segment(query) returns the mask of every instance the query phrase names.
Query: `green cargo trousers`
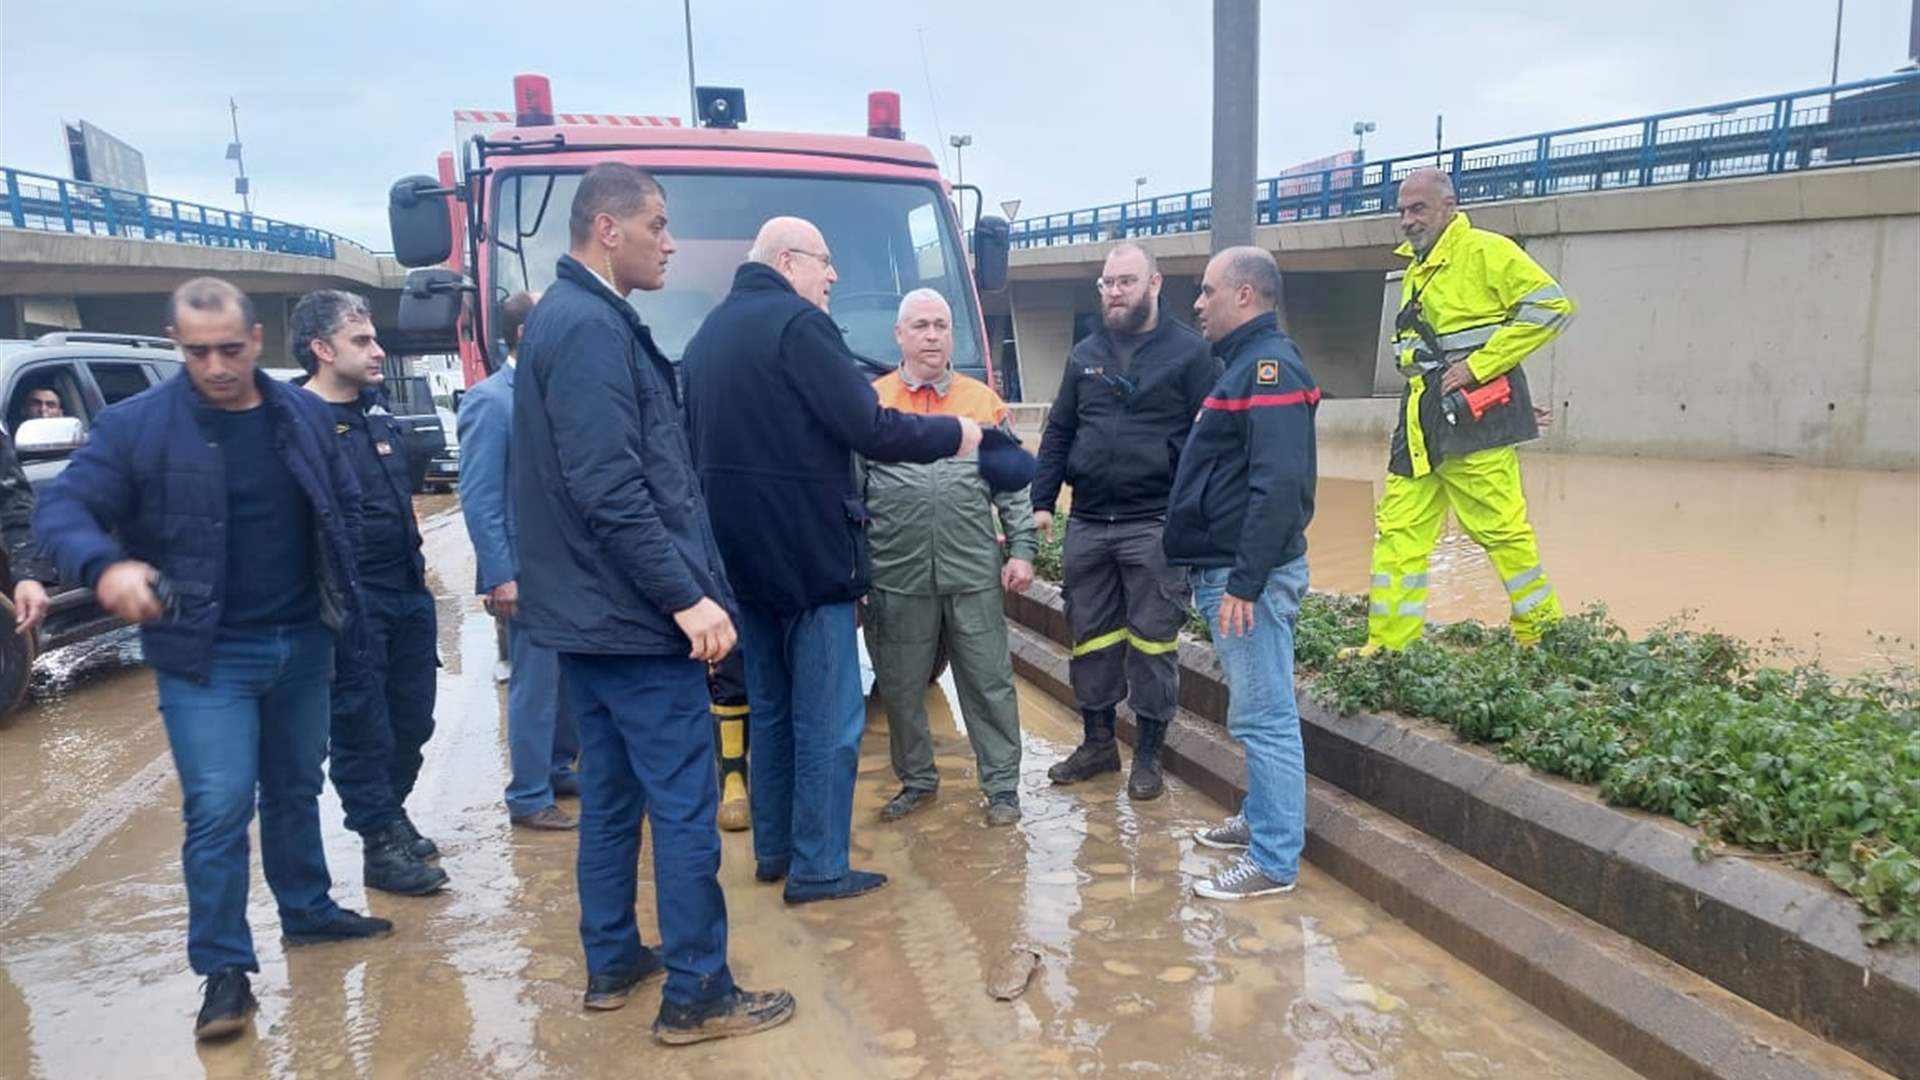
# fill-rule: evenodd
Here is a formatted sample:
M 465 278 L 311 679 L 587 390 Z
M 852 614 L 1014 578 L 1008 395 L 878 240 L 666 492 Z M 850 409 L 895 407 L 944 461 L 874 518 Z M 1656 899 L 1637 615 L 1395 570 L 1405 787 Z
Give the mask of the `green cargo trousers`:
M 945 595 L 912 595 L 875 588 L 870 592 L 863 617 L 864 634 L 882 704 L 887 710 L 891 759 L 895 773 L 905 787 L 934 791 L 939 781 L 925 700 L 940 647 L 944 643 L 958 693 L 961 716 L 975 753 L 981 789 L 988 795 L 1017 791 L 1020 773 L 1021 743 L 1016 696 L 1001 590 L 997 588 Z

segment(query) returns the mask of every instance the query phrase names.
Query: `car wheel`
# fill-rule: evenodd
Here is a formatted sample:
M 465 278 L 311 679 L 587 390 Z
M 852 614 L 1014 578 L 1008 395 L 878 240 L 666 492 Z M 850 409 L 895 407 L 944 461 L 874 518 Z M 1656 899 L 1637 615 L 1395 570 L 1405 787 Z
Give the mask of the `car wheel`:
M 11 632 L 15 613 L 14 607 L 4 596 L 0 596 L 0 618 L 6 623 L 0 630 L 5 632 L 4 641 L 0 641 L 0 727 L 9 723 L 15 711 L 24 700 L 31 683 L 32 667 L 38 651 L 37 634 L 25 635 Z

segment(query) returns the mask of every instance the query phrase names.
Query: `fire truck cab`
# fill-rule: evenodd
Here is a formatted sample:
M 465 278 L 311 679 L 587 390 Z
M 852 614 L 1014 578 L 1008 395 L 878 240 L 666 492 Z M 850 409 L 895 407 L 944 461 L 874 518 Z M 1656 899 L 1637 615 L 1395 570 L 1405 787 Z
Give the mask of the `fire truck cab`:
M 1004 219 L 975 216 L 970 264 L 949 188 L 929 151 L 902 138 L 897 94 L 877 92 L 870 96 L 866 136 L 751 132 L 735 127 L 746 111 L 739 91 L 700 91 L 703 126 L 611 126 L 554 113 L 547 79 L 526 74 L 516 78 L 514 125 L 474 136 L 459 148 L 465 169 L 456 171 L 452 154 L 441 154 L 439 177 L 408 176 L 392 186 L 389 209 L 396 259 L 412 269 L 400 305 L 400 327 L 410 335 L 439 336 L 460 354 L 468 386 L 483 379 L 505 361 L 506 346 L 496 333 L 498 305 L 517 291 L 543 291 L 554 278 L 556 261 L 569 247 L 568 212 L 582 172 L 595 164 L 616 160 L 644 168 L 661 180 L 676 246 L 664 289 L 629 296 L 663 351 L 676 362 L 704 318 L 723 298 L 759 227 L 778 214 L 804 217 L 823 230 L 839 276 L 830 310 L 851 348 L 878 374 L 900 362 L 892 328 L 901 297 L 916 288 L 934 288 L 947 298 L 954 311 L 954 368 L 992 383 L 993 373 L 978 293 L 1005 287 L 1009 237 Z

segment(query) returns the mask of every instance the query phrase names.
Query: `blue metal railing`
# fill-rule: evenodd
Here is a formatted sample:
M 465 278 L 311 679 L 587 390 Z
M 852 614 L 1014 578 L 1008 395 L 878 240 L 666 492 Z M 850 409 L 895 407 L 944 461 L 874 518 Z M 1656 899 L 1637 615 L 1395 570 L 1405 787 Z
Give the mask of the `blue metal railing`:
M 1267 224 L 1383 213 L 1395 209 L 1397 183 L 1416 169 L 1437 166 L 1449 171 L 1462 204 L 1755 175 L 1920 156 L 1920 71 L 1817 89 L 1597 124 L 1258 181 L 1256 185 L 1256 222 Z M 1015 247 L 1037 247 L 1209 229 L 1212 193 L 1205 189 L 1017 220 L 1010 227 Z
M 256 215 L 0 166 L 0 228 L 87 234 L 255 250 L 332 259 L 339 244 L 358 246 L 329 232 Z

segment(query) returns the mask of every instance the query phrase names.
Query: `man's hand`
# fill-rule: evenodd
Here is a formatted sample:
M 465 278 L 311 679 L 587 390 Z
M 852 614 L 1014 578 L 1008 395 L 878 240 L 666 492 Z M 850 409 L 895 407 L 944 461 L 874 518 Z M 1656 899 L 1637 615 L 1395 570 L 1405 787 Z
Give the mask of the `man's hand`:
M 1442 383 L 1442 391 L 1448 393 L 1465 388 L 1474 383 L 1475 379 L 1468 362 L 1460 361 L 1449 365 L 1444 372 Z
M 732 649 L 737 639 L 735 628 L 725 610 L 710 598 L 703 598 L 694 605 L 672 615 L 676 623 L 692 644 L 691 659 L 716 664 L 725 658 Z
M 157 575 L 155 568 L 139 560 L 123 560 L 109 566 L 101 575 L 95 587 L 95 595 L 103 608 L 126 622 L 138 624 L 154 621 L 162 617 L 164 610 L 152 587 Z
M 1554 413 L 1551 405 L 1543 405 L 1535 404 L 1532 409 L 1537 426 L 1542 429 L 1550 428 L 1554 419 Z
M 980 425 L 971 418 L 962 416 L 957 418 L 961 428 L 961 441 L 953 456 L 958 457 L 964 457 L 976 451 L 981 443 L 982 433 Z
M 30 633 L 43 621 L 50 607 L 49 597 L 43 585 L 34 580 L 21 580 L 16 585 L 13 600 L 16 611 L 16 632 L 20 634 Z
M 496 586 L 484 596 L 483 605 L 490 614 L 499 619 L 510 621 L 516 617 L 517 609 L 517 582 L 507 581 Z
M 1023 592 L 1032 584 L 1034 577 L 1034 567 L 1030 561 L 1022 559 L 1010 559 L 1004 565 L 1001 580 L 1003 589 L 1012 592 Z
M 1034 523 L 1045 540 L 1051 543 L 1054 533 L 1054 515 L 1051 511 L 1037 510 L 1033 514 Z
M 1217 632 L 1223 636 L 1230 637 L 1246 636 L 1252 632 L 1254 621 L 1254 606 L 1253 601 L 1239 599 L 1230 595 L 1224 595 L 1218 608 Z

